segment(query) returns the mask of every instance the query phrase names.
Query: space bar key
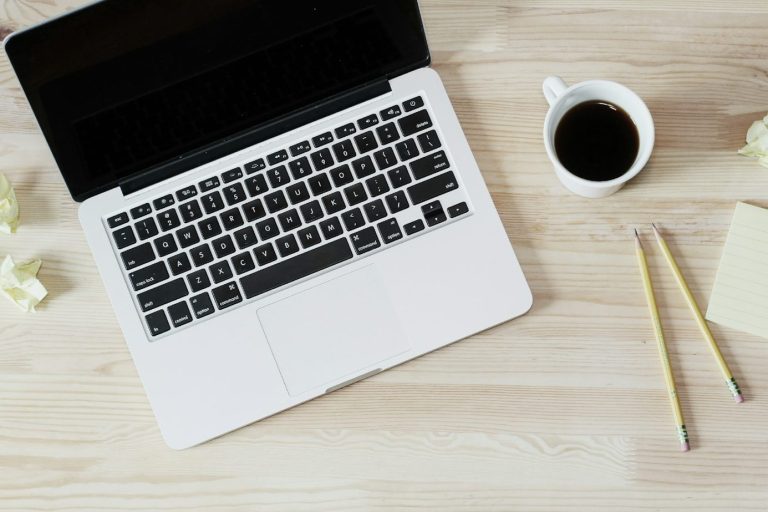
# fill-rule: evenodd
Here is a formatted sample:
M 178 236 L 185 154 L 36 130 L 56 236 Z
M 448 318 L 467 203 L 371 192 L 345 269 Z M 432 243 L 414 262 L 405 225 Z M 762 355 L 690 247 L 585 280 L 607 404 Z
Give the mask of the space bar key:
M 247 298 L 252 298 L 264 293 L 308 276 L 352 258 L 353 254 L 346 238 L 339 238 L 333 242 L 311 250 L 292 258 L 283 261 L 264 269 L 241 278 L 240 282 Z

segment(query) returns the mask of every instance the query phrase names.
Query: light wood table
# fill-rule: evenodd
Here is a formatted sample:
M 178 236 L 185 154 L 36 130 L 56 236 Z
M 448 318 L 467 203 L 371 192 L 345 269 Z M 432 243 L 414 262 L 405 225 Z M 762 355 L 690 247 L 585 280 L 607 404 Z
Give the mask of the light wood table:
M 706 305 L 736 200 L 768 206 L 768 170 L 736 154 L 750 123 L 768 111 L 768 5 L 765 1 L 423 0 L 423 12 L 434 57 L 532 287 L 536 304 L 528 316 L 194 449 L 176 453 L 164 446 L 78 224 L 76 212 L 5 57 L 0 58 L 0 168 L 15 184 L 23 211 L 23 225 L 15 237 L 0 236 L 0 254 L 43 258 L 41 277 L 51 294 L 36 314 L 24 315 L 0 300 L 0 510 L 299 511 L 425 510 L 434 511 L 610 511 L 625 510 L 766 511 L 768 501 L 768 342 L 721 327 L 712 327 L 748 399 L 739 406 L 732 401 L 665 263 L 650 239 L 649 222 L 662 225 L 699 301 Z M 543 148 L 541 129 L 547 107 L 539 88 L 549 73 L 571 82 L 600 77 L 624 82 L 646 99 L 657 123 L 657 146 L 649 167 L 623 191 L 605 200 L 585 200 L 567 193 L 555 178 Z M 643 228 L 693 448 L 691 453 L 679 453 L 630 233 L 634 226 Z M 11 0 L 0 3 L 0 32 L 21 28 L 80 4 L 78 0 Z

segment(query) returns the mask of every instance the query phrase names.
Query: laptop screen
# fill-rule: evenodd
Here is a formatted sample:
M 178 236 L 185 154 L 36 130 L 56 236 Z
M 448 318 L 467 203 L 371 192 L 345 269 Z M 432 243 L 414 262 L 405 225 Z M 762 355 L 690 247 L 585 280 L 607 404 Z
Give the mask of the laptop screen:
M 376 80 L 390 78 L 428 64 L 429 55 L 416 0 L 104 0 L 11 37 L 5 47 L 73 197 L 78 201 L 117 185 L 122 179 L 173 161 L 183 160 L 186 155 L 229 139 L 275 119 Z

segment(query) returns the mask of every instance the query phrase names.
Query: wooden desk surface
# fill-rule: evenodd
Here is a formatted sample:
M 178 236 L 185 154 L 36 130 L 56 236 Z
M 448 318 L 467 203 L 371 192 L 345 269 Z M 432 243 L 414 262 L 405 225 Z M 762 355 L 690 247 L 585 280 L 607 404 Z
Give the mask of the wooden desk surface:
M 534 292 L 535 306 L 527 316 L 197 448 L 175 453 L 163 444 L 79 226 L 76 213 L 6 59 L 0 58 L 0 169 L 14 181 L 23 210 L 23 225 L 15 237 L 0 236 L 0 253 L 45 260 L 41 276 L 51 294 L 37 314 L 24 315 L 0 300 L 0 510 L 287 511 L 431 510 L 448 511 L 697 510 L 766 511 L 768 499 L 768 342 L 718 326 L 712 327 L 748 399 L 742 406 L 733 403 L 659 252 L 647 244 L 694 451 L 679 453 L 629 231 L 639 225 L 650 242 L 648 222 L 662 224 L 700 302 L 706 304 L 736 200 L 768 206 L 768 170 L 736 154 L 750 123 L 768 111 L 768 4 L 763 0 L 634 1 L 560 0 L 423 0 L 423 9 L 436 69 L 440 71 Z M 547 109 L 539 84 L 550 73 L 572 82 L 599 77 L 622 81 L 646 99 L 657 123 L 657 147 L 648 169 L 619 194 L 605 200 L 585 200 L 566 193 L 555 178 L 542 146 L 541 127 Z M 11 0 L 0 3 L 0 32 L 23 27 L 82 3 L 78 0 Z

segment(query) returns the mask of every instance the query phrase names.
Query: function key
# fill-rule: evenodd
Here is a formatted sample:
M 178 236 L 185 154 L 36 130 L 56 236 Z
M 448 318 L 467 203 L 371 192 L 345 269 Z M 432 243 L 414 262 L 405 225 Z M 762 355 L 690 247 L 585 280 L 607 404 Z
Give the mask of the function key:
M 236 168 L 223 173 L 222 178 L 224 183 L 229 183 L 243 177 L 243 173 L 240 168 Z
M 115 228 L 124 224 L 128 222 L 128 216 L 126 212 L 122 212 L 107 219 L 107 222 L 110 228 Z
M 289 148 L 290 152 L 293 157 L 303 154 L 311 150 L 311 147 L 309 141 L 304 141 L 297 144 L 293 145 Z
M 335 131 L 336 137 L 340 139 L 353 134 L 356 133 L 356 128 L 353 123 L 349 123 L 336 129 Z
M 160 210 L 175 204 L 175 200 L 172 194 L 167 195 L 154 200 L 153 204 L 156 210 Z
M 399 106 L 396 105 L 381 111 L 380 115 L 383 121 L 389 120 L 402 114 L 402 112 Z
M 185 200 L 196 196 L 198 192 L 194 184 L 187 187 L 176 192 L 177 199 L 181 202 Z
M 319 147 L 328 144 L 333 141 L 333 135 L 329 132 L 327 132 L 312 138 L 312 141 L 315 147 Z
M 219 178 L 214 176 L 206 180 L 202 181 L 199 185 L 201 191 L 204 192 L 210 190 L 219 186 L 220 184 Z
M 266 169 L 266 164 L 263 158 L 258 159 L 248 163 L 244 167 L 247 174 L 251 174 Z
M 167 318 L 164 312 L 161 310 L 146 316 L 146 321 L 150 332 L 152 336 L 157 336 L 166 332 L 170 330 L 170 326 L 168 322 Z
M 358 121 L 358 125 L 361 130 L 377 125 L 379 122 L 378 116 L 376 114 L 372 114 L 359 120 Z
M 409 112 L 415 110 L 424 106 L 424 100 L 420 97 L 415 97 L 403 103 L 403 106 L 406 112 Z
M 282 162 L 286 161 L 288 158 L 288 154 L 286 150 L 282 150 L 269 155 L 268 154 L 267 160 L 270 165 L 275 165 Z
M 145 216 L 150 214 L 152 210 L 151 209 L 150 205 L 147 203 L 142 205 L 135 207 L 130 210 L 131 215 L 133 219 L 137 219 Z
M 452 206 L 448 208 L 448 213 L 451 218 L 454 218 L 461 215 L 468 213 L 469 209 L 465 201 L 460 203 Z

